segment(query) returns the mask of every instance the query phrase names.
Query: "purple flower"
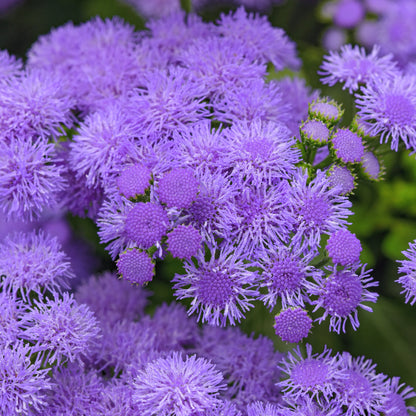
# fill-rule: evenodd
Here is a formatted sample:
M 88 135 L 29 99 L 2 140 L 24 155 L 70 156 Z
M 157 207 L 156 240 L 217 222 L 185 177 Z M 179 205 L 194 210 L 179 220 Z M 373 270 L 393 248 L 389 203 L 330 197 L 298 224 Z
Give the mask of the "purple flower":
M 345 376 L 343 371 L 337 367 L 336 357 L 331 357 L 331 350 L 325 347 L 324 352 L 312 354 L 312 345 L 306 344 L 306 358 L 300 351 L 299 347 L 288 353 L 287 357 L 281 361 L 279 366 L 284 373 L 288 376 L 277 384 L 283 391 L 285 401 L 291 404 L 295 404 L 301 397 L 308 396 L 316 399 L 318 403 L 323 404 L 328 403 L 334 396 L 338 397 L 337 385 Z
M 248 271 L 249 265 L 244 260 L 243 253 L 235 250 L 232 246 L 219 247 L 215 246 L 206 246 L 207 256 L 201 250 L 194 259 L 194 261 L 184 261 L 185 275 L 176 274 L 173 280 L 175 295 L 178 299 L 192 298 L 189 314 L 198 313 L 198 321 L 207 322 L 212 325 L 224 326 L 228 323 L 234 325 L 244 317 L 244 312 L 248 311 L 252 306 L 251 302 L 257 297 L 258 293 L 255 287 L 258 280 L 257 272 Z
M 173 257 L 184 259 L 189 259 L 197 254 L 197 253 L 202 247 L 202 238 L 199 232 L 192 226 L 179 225 L 170 232 L 167 237 L 167 248 L 171 253 Z
M 329 179 L 331 186 L 338 189 L 341 195 L 347 195 L 351 193 L 354 189 L 356 185 L 355 182 L 355 177 L 347 167 L 343 166 L 336 165 L 332 165 L 329 171 Z M 364 152 L 362 159 L 363 166 L 365 164 L 366 154 L 368 152 Z
M 143 0 L 123 0 L 127 3 L 130 3 L 139 14 L 146 18 L 158 18 L 172 14 L 181 10 L 181 5 L 179 0 L 158 0 L 150 2 Z
M 416 301 L 416 240 L 412 241 L 414 242 L 409 243 L 409 248 L 401 253 L 406 257 L 406 260 L 398 260 L 399 266 L 398 272 L 402 275 L 395 281 L 401 285 L 403 289 L 401 293 L 405 295 L 405 302 L 413 305 Z
M 51 136 L 55 139 L 64 133 L 63 126 L 70 128 L 74 120 L 71 110 L 76 104 L 65 88 L 65 79 L 45 70 L 34 69 L 25 71 L 21 76 L 10 78 L 7 83 L 0 83 L 0 129 L 5 136 L 39 136 L 44 139 Z
M 262 336 L 254 337 L 254 334 L 246 335 L 238 328 L 223 328 L 208 326 L 204 326 L 202 335 L 199 340 L 196 350 L 197 353 L 211 360 L 224 375 L 228 388 L 223 394 L 225 398 L 232 401 L 240 410 L 244 411 L 248 403 L 258 400 L 276 402 L 280 399 L 279 389 L 275 385 L 280 378 L 280 371 L 276 365 L 282 357 L 281 353 L 275 350 L 272 342 L 269 338 Z
M 282 310 L 275 318 L 275 322 L 274 326 L 275 332 L 283 341 L 294 343 L 299 343 L 302 339 L 307 337 L 312 326 L 312 320 L 309 316 L 306 310 L 299 307 L 295 308 L 290 308 Z
M 356 235 L 352 233 L 347 229 L 343 229 L 335 232 L 336 233 L 331 234 L 327 242 L 326 249 L 330 258 L 331 258 L 333 262 L 344 266 L 352 265 L 359 262 L 359 259 L 362 248 L 359 240 Z
M 79 285 L 76 290 L 75 297 L 78 304 L 86 304 L 98 319 L 99 321 L 111 324 L 123 320 L 132 321 L 144 315 L 144 309 L 148 301 L 149 292 L 140 287 L 134 287 L 128 282 L 119 280 L 115 274 L 108 272 L 104 272 L 103 274 L 90 277 Z
M 0 83 L 7 81 L 11 78 L 17 76 L 21 73 L 23 66 L 22 61 L 14 56 L 9 54 L 9 52 L 5 50 L 0 50 Z
M 159 181 L 157 192 L 160 202 L 164 203 L 169 208 L 178 207 L 176 208 L 186 209 L 190 207 L 197 197 L 199 184 L 192 169 L 186 168 L 175 168 L 163 175 Z
M 285 416 L 289 414 L 282 408 L 270 403 L 264 403 L 257 401 L 248 405 L 247 410 L 247 416 Z
M 339 0 L 336 2 L 333 19 L 335 24 L 340 27 L 350 29 L 355 27 L 364 18 L 365 14 L 365 9 L 362 3 L 358 0 Z
M 374 281 L 369 275 L 372 270 L 365 270 L 365 264 L 358 273 L 348 269 L 338 270 L 335 265 L 328 270 L 332 273 L 327 277 L 320 277 L 316 278 L 316 284 L 311 284 L 308 288 L 309 294 L 318 296 L 318 299 L 311 302 L 315 307 L 313 312 L 322 307 L 324 311 L 323 315 L 316 320 L 320 323 L 330 316 L 329 329 L 338 333 L 346 331 L 345 327 L 348 320 L 350 321 L 354 331 L 359 327 L 358 312 L 359 307 L 372 313 L 372 308 L 362 302 L 376 302 L 378 297 L 377 293 L 371 292 L 367 289 L 378 286 L 378 282 Z
M 318 170 L 315 177 L 310 181 L 307 172 L 305 172 L 299 169 L 294 176 L 290 189 L 290 202 L 296 220 L 295 227 L 296 236 L 293 239 L 301 241 L 313 248 L 319 247 L 321 234 L 329 234 L 348 225 L 346 218 L 353 213 L 349 209 L 352 204 L 345 196 L 339 195 L 338 188 L 332 187 L 330 181 L 325 172 Z
M 367 135 L 374 136 L 380 135 L 380 143 L 386 143 L 390 141 L 391 149 L 397 151 L 401 140 L 407 148 L 412 148 L 416 149 L 416 78 L 412 76 L 402 76 L 398 75 L 391 79 L 383 77 L 374 78 L 373 82 L 362 88 L 360 94 L 357 94 L 356 103 L 358 110 L 358 116 Z
M 296 55 L 295 47 L 294 43 L 289 40 L 282 29 L 273 27 L 268 20 L 266 16 L 262 16 L 246 12 L 242 6 L 233 13 L 226 15 L 222 14 L 218 24 L 218 30 L 219 34 L 227 38 L 239 40 L 246 48 L 249 55 L 263 63 L 271 62 L 274 66 L 276 70 L 280 70 L 287 66 L 295 69 L 299 67 L 299 61 Z
M 68 280 L 74 277 L 67 255 L 61 250 L 61 246 L 56 237 L 52 237 L 41 231 L 34 231 L 27 233 L 18 233 L 7 236 L 0 244 L 0 274 L 4 276 L 2 284 L 9 289 L 14 295 L 18 294 L 25 300 L 29 297 L 31 291 L 35 292 L 40 296 L 47 291 L 59 291 L 69 288 Z
M 134 203 L 132 208 L 127 213 L 125 223 L 125 233 L 128 238 L 136 243 L 140 248 L 147 249 L 160 242 L 160 241 L 165 235 L 169 226 L 169 222 L 167 214 L 163 207 L 159 204 L 147 202 Z
M 30 311 L 24 315 L 23 322 L 25 329 L 21 334 L 21 338 L 30 341 L 33 345 L 33 352 L 40 352 L 39 356 L 51 365 L 55 363 L 59 366 L 61 362 L 70 361 L 80 361 L 81 357 L 86 355 L 100 335 L 100 330 L 97 324 L 97 321 L 93 314 L 85 304 L 77 304 L 72 295 L 65 292 L 61 299 L 46 299 L 43 303 L 34 299 L 34 304 Z
M 49 369 L 41 369 L 41 360 L 32 354 L 31 347 L 23 344 L 23 341 L 0 347 L 0 397 L 1 409 L 4 415 L 13 415 L 17 414 L 27 416 L 33 415 L 32 411 L 41 411 L 44 409 L 46 392 L 52 388 L 52 384 L 47 375 Z
M 344 163 L 355 163 L 360 162 L 364 154 L 364 146 L 362 142 L 362 138 L 356 133 L 347 128 L 341 128 L 337 129 L 331 139 L 332 148 L 338 158 Z
M 134 249 L 129 249 L 120 254 L 117 264 L 118 272 L 121 278 L 134 284 L 145 285 L 153 279 L 155 266 L 151 257 L 146 252 L 133 248 Z
M 362 165 L 364 169 L 365 174 L 372 180 L 379 180 L 383 172 L 380 166 L 380 163 L 378 159 L 373 152 L 365 151 L 362 160 Z
M 58 206 L 58 194 L 66 188 L 66 183 L 63 177 L 63 168 L 57 164 L 55 157 L 54 146 L 43 139 L 32 139 L 22 136 L 18 138 L 13 138 L 9 141 L 0 140 L 0 208 L 8 219 L 18 218 L 31 221 L 39 216 L 46 207 L 50 208 Z
M 0 348 L 2 348 L 6 345 L 11 344 L 16 341 L 19 333 L 22 326 L 21 322 L 21 318 L 25 312 L 25 306 L 22 300 L 2 290 L 0 293 L 0 314 L 1 318 L 0 333 Z
M 378 415 L 382 408 L 383 402 L 388 392 L 388 387 L 386 381 L 386 376 L 383 374 L 377 374 L 375 370 L 376 365 L 370 360 L 363 357 L 353 358 L 348 352 L 344 352 L 337 357 L 338 371 L 344 372 L 344 378 L 340 380 L 337 386 L 338 402 L 346 407 L 345 416 L 360 416 L 365 413 L 372 415 Z
M 194 355 L 183 358 L 182 354 L 174 352 L 165 358 L 161 358 L 149 363 L 144 369 L 138 373 L 134 383 L 135 391 L 134 398 L 143 416 L 151 416 L 155 414 L 162 416 L 174 414 L 178 416 L 188 416 L 211 409 L 219 404 L 218 394 L 224 387 L 222 374 L 216 370 L 215 366 L 203 358 L 198 358 Z
M 264 183 L 270 184 L 275 183 L 277 179 L 289 178 L 295 169 L 295 164 L 299 162 L 300 157 L 300 153 L 294 146 L 295 142 L 289 131 L 284 125 L 279 123 L 256 120 L 251 122 L 242 121 L 234 123 L 230 129 L 224 130 L 224 135 L 228 141 L 228 148 L 226 153 L 222 157 L 222 162 L 224 166 L 232 169 L 231 176 L 236 177 L 239 183 L 247 182 L 252 183 L 256 186 L 260 186 Z
M 134 165 L 126 166 L 121 172 L 117 178 L 117 186 L 121 195 L 122 195 L 129 199 L 134 199 L 138 196 L 144 194 L 147 189 L 149 189 L 152 176 L 151 170 L 147 167 L 142 164 L 136 164 Z
M 317 145 L 322 145 L 328 142 L 330 135 L 330 131 L 326 124 L 319 120 L 309 120 L 309 119 L 303 123 L 300 128 L 300 133 L 303 140 L 311 142 Z
M 400 382 L 400 377 L 393 377 L 387 381 L 388 392 L 386 393 L 385 398 L 383 402 L 382 411 L 386 416 L 394 416 L 409 415 L 409 412 L 416 412 L 416 408 L 412 406 L 406 406 L 406 400 L 415 397 L 416 395 L 412 387 L 408 386 L 403 383 L 399 384 Z
M 104 110 L 98 111 L 89 115 L 80 126 L 70 145 L 69 161 L 71 169 L 75 172 L 78 179 L 84 180 L 86 186 L 92 188 L 101 187 L 105 188 L 110 178 L 118 175 L 123 165 L 128 162 L 136 162 L 142 159 L 136 137 L 138 133 L 133 126 L 130 118 L 124 106 L 120 103 L 115 102 Z
M 358 90 L 360 84 L 366 84 L 372 81 L 376 77 L 384 76 L 390 78 L 398 74 L 399 71 L 396 64 L 393 60 L 391 54 L 379 57 L 380 47 L 377 45 L 373 46 L 371 53 L 367 55 L 363 47 L 348 45 L 343 45 L 339 53 L 331 51 L 329 55 L 325 56 L 319 72 L 321 76 L 321 82 L 331 86 L 338 82 L 343 83 L 343 89 L 348 89 L 351 94 L 354 91 Z

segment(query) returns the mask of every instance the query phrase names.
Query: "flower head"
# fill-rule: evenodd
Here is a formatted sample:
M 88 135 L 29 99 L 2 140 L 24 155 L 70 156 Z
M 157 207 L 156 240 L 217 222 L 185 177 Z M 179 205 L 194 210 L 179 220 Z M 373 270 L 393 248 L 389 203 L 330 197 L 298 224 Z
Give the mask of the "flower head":
M 199 232 L 193 226 L 189 225 L 179 225 L 172 231 L 168 234 L 167 241 L 167 248 L 171 253 L 173 257 L 188 259 L 196 255 L 198 251 L 202 248 L 202 238 Z
M 127 198 L 135 198 L 140 195 L 143 195 L 150 185 L 151 177 L 151 173 L 150 169 L 145 166 L 141 164 L 136 164 L 125 167 L 121 172 L 117 178 L 117 186 L 121 195 L 125 196 Z
M 405 302 L 408 303 L 409 302 L 412 306 L 416 301 L 416 240 L 408 244 L 409 248 L 402 252 L 407 259 L 398 261 L 399 265 L 398 273 L 402 275 L 395 281 L 401 285 L 403 289 L 401 293 L 405 293 Z
M 345 163 L 349 163 L 360 162 L 364 154 L 364 148 L 361 137 L 357 134 L 346 128 L 341 128 L 336 131 L 331 139 L 332 147 L 336 155 L 341 161 Z
M 352 233 L 346 229 L 342 229 L 335 232 L 336 233 L 331 234 L 327 242 L 326 249 L 333 262 L 339 264 L 343 266 L 351 265 L 355 263 L 359 262 L 360 253 L 362 249 L 361 244 L 356 235 Z
M 121 253 L 117 263 L 118 272 L 121 278 L 135 284 L 142 285 L 146 284 L 152 280 L 154 275 L 154 264 L 150 256 L 146 252 L 133 248 Z
M 307 337 L 312 326 L 312 320 L 309 316 L 306 310 L 299 307 L 294 308 L 283 309 L 275 318 L 275 322 L 274 326 L 275 332 L 283 341 L 294 343 L 300 342 L 303 338 Z

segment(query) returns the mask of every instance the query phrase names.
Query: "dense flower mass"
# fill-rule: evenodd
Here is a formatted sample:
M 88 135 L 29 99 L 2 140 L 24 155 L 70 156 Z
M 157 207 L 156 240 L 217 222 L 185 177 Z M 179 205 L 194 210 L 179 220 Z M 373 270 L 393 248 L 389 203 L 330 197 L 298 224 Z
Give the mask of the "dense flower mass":
M 398 185 L 398 199 L 387 185 L 378 194 L 390 197 L 388 206 L 375 202 L 374 186 L 383 177 L 385 148 L 416 151 L 416 64 L 408 59 L 416 56 L 409 17 L 416 15 L 414 0 L 335 0 L 323 2 L 320 13 L 335 25 L 324 39 L 334 46 L 339 39 L 380 34 L 380 46 L 343 45 L 325 55 L 318 74 L 328 87 L 340 82 L 355 109 L 309 88 L 309 64 L 318 62 L 316 45 L 310 55 L 299 42 L 300 55 L 306 57 L 303 68 L 295 45 L 281 28 L 276 27 L 278 0 L 155 1 L 127 0 L 146 20 L 142 32 L 120 18 L 102 19 L 97 17 L 78 25 L 67 23 L 38 38 L 24 59 L 0 50 L 0 244 L 0 409 L 8 416 L 409 416 L 416 411 L 410 402 L 416 395 L 408 384 L 379 372 L 369 358 L 352 356 L 345 346 L 357 349 L 363 330 L 353 340 L 347 333 L 359 330 L 361 314 L 381 297 L 381 310 L 395 310 L 383 297 L 390 285 L 380 284 L 364 262 L 376 263 L 368 249 L 371 230 L 386 236 L 381 249 L 391 257 L 399 245 L 383 226 L 412 231 L 402 207 L 415 205 L 405 182 Z M 416 239 L 399 260 L 399 282 L 408 307 L 416 302 Z M 386 313 L 383 339 L 400 337 L 399 312 L 394 311 L 392 326 Z M 401 220 L 383 221 L 389 208 L 398 212 Z M 368 217 L 362 229 L 353 220 L 365 212 Z M 403 342 L 397 342 L 398 354 L 411 357 Z M 408 161 L 406 179 L 415 177 Z M 382 327 L 376 315 L 372 332 Z M 272 18 L 251 11 L 268 10 Z M 280 352 L 281 343 L 293 343 Z

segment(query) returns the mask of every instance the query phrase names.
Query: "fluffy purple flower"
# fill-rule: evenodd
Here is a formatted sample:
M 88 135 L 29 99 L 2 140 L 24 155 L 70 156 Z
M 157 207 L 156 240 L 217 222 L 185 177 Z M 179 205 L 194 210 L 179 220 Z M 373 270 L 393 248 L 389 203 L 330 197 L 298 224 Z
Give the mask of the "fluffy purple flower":
M 46 392 L 52 388 L 52 384 L 47 376 L 49 369 L 41 369 L 41 360 L 33 355 L 31 347 L 20 342 L 0 347 L 0 397 L 1 409 L 4 415 L 18 415 L 28 416 L 32 415 L 35 410 L 39 411 L 43 414 Z
M 21 318 L 25 312 L 25 306 L 22 300 L 17 298 L 6 292 L 2 291 L 0 294 L 0 314 L 1 318 L 0 333 L 0 348 L 6 345 L 11 344 L 16 341 L 21 328 Z
M 121 278 L 135 284 L 144 285 L 151 281 L 154 275 L 154 263 L 148 254 L 138 249 L 133 248 L 121 253 L 117 263 L 118 272 Z
M 383 402 L 388 392 L 388 387 L 386 381 L 386 376 L 383 374 L 377 374 L 375 370 L 376 365 L 370 360 L 363 357 L 353 358 L 349 352 L 344 352 L 337 357 L 337 366 L 340 371 L 344 372 L 344 378 L 340 380 L 337 386 L 338 402 L 346 408 L 345 412 L 345 416 L 360 416 L 366 413 L 370 415 L 378 415 L 382 408 Z
M 148 301 L 149 292 L 140 287 L 133 287 L 130 283 L 118 279 L 115 274 L 105 271 L 102 275 L 92 276 L 80 284 L 76 289 L 75 298 L 78 304 L 86 304 L 95 315 L 99 321 L 111 324 L 121 320 L 132 321 L 144 315 L 144 310 Z
M 50 136 L 56 139 L 64 133 L 63 126 L 71 127 L 74 120 L 71 110 L 75 103 L 65 88 L 65 80 L 61 77 L 44 70 L 33 70 L 25 71 L 22 76 L 10 78 L 7 83 L 0 83 L 0 130 L 4 136 L 39 136 L 46 139 Z
M 316 320 L 320 323 L 330 316 L 329 329 L 338 333 L 342 332 L 346 332 L 346 324 L 349 319 L 354 330 L 359 327 L 358 312 L 359 307 L 372 313 L 372 308 L 362 302 L 376 302 L 378 297 L 377 293 L 369 291 L 368 288 L 374 287 L 378 286 L 378 282 L 374 281 L 369 275 L 372 270 L 365 270 L 365 266 L 362 266 L 361 271 L 356 273 L 351 270 L 346 269 L 338 271 L 335 265 L 330 269 L 331 273 L 328 277 L 317 277 L 316 283 L 308 287 L 309 293 L 319 297 L 310 303 L 316 305 L 313 312 L 322 307 L 324 310 L 323 315 Z
M 159 181 L 157 192 L 160 202 L 164 203 L 169 208 L 178 207 L 176 208 L 184 209 L 189 208 L 196 198 L 198 193 L 199 184 L 193 171 L 188 168 L 175 168 L 163 175 Z
M 134 383 L 135 391 L 134 398 L 143 416 L 151 416 L 155 414 L 166 416 L 173 414 L 180 416 L 187 416 L 208 410 L 219 405 L 218 394 L 224 387 L 222 374 L 216 370 L 215 366 L 203 358 L 198 358 L 194 355 L 183 358 L 181 353 L 173 353 L 165 358 L 161 358 L 149 363 L 144 369 L 138 373 Z
M 330 131 L 326 124 L 319 120 L 308 120 L 301 124 L 300 131 L 303 140 L 307 140 L 318 145 L 322 145 L 328 142 L 330 135 Z
M 247 49 L 247 54 L 264 63 L 272 62 L 276 70 L 280 70 L 287 66 L 294 68 L 299 67 L 299 61 L 296 55 L 295 47 L 294 43 L 289 40 L 282 29 L 273 27 L 268 20 L 266 16 L 262 16 L 246 12 L 242 6 L 233 13 L 226 15 L 222 14 L 218 24 L 218 32 L 224 37 L 240 41 Z
M 284 341 L 292 343 L 297 343 L 308 336 L 309 333 L 312 326 L 312 320 L 309 316 L 306 310 L 299 307 L 295 308 L 290 308 L 282 310 L 275 318 L 275 323 L 274 325 L 275 333 Z
M 334 134 L 331 139 L 332 148 L 338 158 L 344 163 L 353 163 L 360 162 L 364 154 L 364 146 L 362 142 L 362 138 L 356 133 L 346 128 L 339 128 Z
M 8 219 L 18 218 L 31 221 L 39 216 L 46 207 L 50 208 L 58 205 L 58 194 L 66 188 L 66 183 L 63 177 L 63 167 L 59 166 L 55 157 L 54 145 L 41 138 L 34 139 L 21 136 L 17 138 L 13 138 L 9 141 L 0 140 L 0 208 Z
M 309 116 L 316 119 L 320 120 L 328 124 L 328 125 L 332 125 L 339 121 L 343 113 L 341 106 L 334 101 L 327 98 L 319 98 L 312 102 L 309 106 Z
M 295 240 L 302 240 L 311 247 L 318 247 L 322 233 L 329 234 L 344 227 L 347 223 L 346 218 L 353 213 L 350 211 L 351 203 L 345 196 L 339 195 L 338 188 L 333 188 L 325 172 L 318 170 L 315 177 L 310 181 L 307 173 L 299 169 L 296 174 L 291 184 L 290 198 L 290 202 L 296 218 L 295 231 Z
M 399 267 L 398 271 L 401 276 L 395 281 L 402 286 L 403 289 L 401 293 L 405 295 L 405 302 L 413 305 L 416 301 L 416 240 L 412 241 L 414 242 L 409 243 L 409 248 L 401 253 L 406 257 L 406 260 L 399 260 L 398 262 L 400 266 Z
M 329 402 L 334 396 L 338 397 L 337 386 L 339 382 L 344 376 L 343 372 L 337 367 L 336 357 L 331 357 L 331 350 L 325 347 L 324 352 L 312 354 L 312 345 L 306 344 L 306 356 L 305 358 L 298 347 L 288 354 L 287 357 L 281 361 L 279 367 L 288 376 L 277 384 L 282 389 L 284 401 L 293 404 L 306 395 L 317 400 L 320 403 Z
M 248 405 L 247 410 L 247 416 L 284 416 L 289 415 L 282 408 L 270 403 L 265 404 L 259 401 L 257 401 Z
M 343 229 L 335 232 L 336 233 L 331 234 L 327 242 L 326 249 L 330 258 L 331 258 L 333 262 L 339 264 L 343 266 L 347 266 L 359 262 L 359 259 L 362 248 L 359 240 L 356 235 L 352 233 L 347 229 Z
M 338 53 L 331 51 L 329 55 L 325 56 L 319 72 L 321 76 L 321 82 L 331 86 L 338 82 L 343 83 L 343 89 L 348 89 L 351 94 L 354 91 L 358 90 L 360 84 L 366 84 L 371 81 L 376 77 L 384 76 L 391 77 L 398 74 L 399 71 L 390 54 L 385 56 L 379 57 L 380 47 L 377 45 L 373 46 L 371 53 L 367 55 L 363 47 L 348 45 L 343 45 Z
M 412 406 L 406 406 L 406 400 L 415 397 L 416 395 L 412 387 L 408 386 L 403 383 L 399 384 L 401 379 L 398 377 L 393 377 L 387 381 L 388 391 L 385 396 L 382 407 L 382 412 L 387 416 L 399 416 L 404 415 L 408 416 L 410 413 L 408 412 L 416 412 L 416 408 Z
M 142 164 L 136 164 L 125 167 L 121 172 L 117 178 L 117 186 L 121 195 L 122 195 L 129 199 L 131 198 L 134 199 L 139 195 L 143 195 L 150 186 L 152 175 L 151 170 L 147 167 Z
M 362 160 L 362 165 L 365 173 L 370 179 L 375 180 L 379 179 L 382 171 L 380 165 L 378 158 L 376 157 L 374 153 L 367 151 L 365 151 Z
M 202 247 L 202 238 L 199 232 L 192 226 L 179 225 L 173 230 L 168 234 L 167 241 L 167 248 L 171 253 L 173 257 L 184 259 L 189 259 L 197 254 L 197 253 Z
M 100 187 L 104 187 L 107 185 L 109 178 L 116 176 L 120 171 L 122 166 L 128 162 L 136 162 L 141 159 L 138 143 L 135 139 L 137 132 L 133 127 L 128 114 L 122 104 L 115 103 L 103 110 L 90 114 L 84 121 L 79 128 L 71 143 L 69 158 L 70 166 L 76 174 L 77 178 L 85 180 L 86 186 L 91 188 Z
M 300 156 L 299 152 L 294 146 L 295 142 L 288 129 L 282 123 L 264 122 L 257 120 L 250 122 L 242 121 L 234 123 L 230 129 L 224 130 L 224 134 L 229 143 L 226 154 L 222 156 L 222 162 L 225 168 L 232 169 L 231 175 L 237 178 L 239 183 L 248 182 L 260 187 L 263 182 L 269 184 L 283 178 L 289 178 L 295 169 L 295 164 L 299 162 Z
M 282 359 L 282 353 L 275 351 L 272 341 L 268 338 L 263 336 L 254 337 L 254 333 L 249 336 L 245 334 L 238 328 L 223 328 L 208 326 L 204 326 L 202 335 L 196 349 L 197 353 L 211 360 L 224 375 L 228 388 L 223 394 L 228 400 L 232 400 L 241 410 L 245 410 L 247 404 L 256 400 L 277 402 L 279 397 L 279 390 L 276 386 L 276 382 L 280 379 L 280 371 L 276 364 Z
M 8 80 L 12 77 L 19 75 L 23 67 L 23 64 L 21 60 L 9 54 L 9 52 L 5 50 L 0 50 L 0 83 Z
M 358 116 L 367 135 L 374 136 L 380 135 L 380 143 L 386 143 L 390 141 L 391 149 L 397 151 L 399 146 L 399 142 L 402 141 L 406 147 L 416 149 L 416 78 L 412 76 L 402 76 L 398 75 L 391 79 L 383 77 L 375 78 L 373 82 L 362 88 L 360 94 L 357 94 L 356 103 L 358 110 Z
M 158 0 L 150 2 L 146 0 L 123 0 L 127 3 L 131 4 L 136 11 L 141 15 L 146 18 L 158 18 L 172 14 L 181 10 L 181 5 L 180 0 Z
M 176 274 L 173 280 L 176 299 L 191 299 L 191 305 L 188 312 L 190 315 L 196 312 L 200 322 L 220 326 L 225 326 L 228 322 L 233 326 L 244 317 L 244 313 L 252 307 L 252 301 L 257 297 L 258 292 L 255 286 L 258 280 L 257 273 L 248 270 L 249 265 L 244 261 L 244 257 L 241 252 L 236 252 L 234 248 L 229 246 L 223 247 L 213 246 L 207 248 L 211 254 L 207 257 L 201 250 L 194 259 L 197 261 L 184 261 L 185 275 Z
M 61 250 L 61 246 L 57 239 L 48 235 L 41 231 L 39 232 L 34 231 L 27 233 L 20 233 L 9 235 L 0 243 L 0 274 L 4 276 L 2 284 L 10 289 L 12 293 L 19 294 L 24 300 L 28 297 L 31 291 L 41 294 L 47 291 L 59 291 L 69 288 L 68 280 L 74 277 L 67 255 Z
M 180 129 L 188 124 L 197 122 L 203 119 L 209 115 L 209 111 L 204 100 L 206 92 L 201 84 L 191 77 L 185 69 L 178 67 L 171 66 L 168 70 L 154 70 L 146 74 L 142 83 L 143 87 L 135 89 L 130 96 L 128 109 L 131 113 L 135 128 L 144 136 L 148 136 L 154 134 L 159 134 L 163 136 L 168 136 L 175 130 Z
M 70 363 L 66 366 L 54 367 L 52 377 L 53 389 L 49 395 L 48 404 L 41 416 L 51 416 L 68 414 L 91 416 L 100 414 L 104 414 L 104 394 L 105 390 L 103 381 L 99 375 L 93 370 L 86 370 L 80 365 L 76 363 Z
M 125 223 L 125 232 L 128 238 L 136 243 L 140 248 L 147 249 L 158 243 L 167 232 L 169 224 L 167 213 L 161 205 L 154 203 L 139 202 L 134 204 L 132 208 L 127 213 Z
M 365 14 L 365 10 L 364 6 L 361 1 L 357 0 L 338 0 L 336 3 L 333 17 L 334 23 L 338 26 L 344 28 L 353 28 L 364 18 Z
M 34 305 L 29 312 L 24 315 L 23 320 L 25 328 L 20 337 L 33 343 L 33 352 L 40 352 L 40 356 L 47 362 L 51 364 L 57 363 L 57 365 L 68 360 L 71 362 L 79 361 L 81 357 L 87 354 L 100 335 L 100 330 L 98 326 L 97 321 L 93 314 L 85 304 L 77 304 L 73 296 L 65 292 L 61 299 L 46 299 L 44 302 L 34 301 Z
M 329 171 L 329 180 L 332 187 L 336 187 L 341 195 L 347 195 L 353 191 L 355 187 L 355 177 L 347 167 L 337 165 L 333 165 Z M 362 159 L 363 165 L 365 162 L 366 152 L 365 151 Z

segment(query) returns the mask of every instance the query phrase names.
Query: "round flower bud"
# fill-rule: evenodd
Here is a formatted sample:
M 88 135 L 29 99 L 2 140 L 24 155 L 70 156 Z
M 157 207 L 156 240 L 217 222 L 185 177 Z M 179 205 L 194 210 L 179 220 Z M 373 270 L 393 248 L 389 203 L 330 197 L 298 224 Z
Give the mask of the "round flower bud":
M 167 231 L 169 222 L 167 214 L 161 205 L 156 205 L 158 204 L 141 202 L 135 204 L 127 214 L 125 225 L 125 232 L 128 238 L 136 243 L 140 248 L 147 249 L 151 247 L 159 241 L 160 241 Z
M 342 0 L 337 3 L 335 9 L 335 13 L 333 18 L 335 25 L 344 28 L 349 29 L 353 28 L 359 24 L 363 19 L 365 15 L 365 9 L 361 1 L 353 0 Z
M 129 249 L 121 254 L 117 262 L 118 272 L 122 278 L 132 283 L 142 285 L 152 280 L 154 273 L 154 265 L 151 258 L 147 253 L 137 249 Z
M 319 120 L 308 120 L 302 124 L 300 131 L 301 135 L 304 140 L 308 140 L 315 143 L 319 145 L 323 145 L 328 141 L 330 134 L 329 128 L 327 127 L 325 123 Z
M 146 189 L 150 186 L 151 175 L 151 171 L 144 165 L 137 164 L 128 167 L 123 170 L 117 179 L 117 185 L 119 189 L 121 195 L 123 195 L 127 198 L 134 198 L 145 193 Z
M 344 166 L 339 166 L 335 165 L 330 171 L 329 178 L 332 187 L 339 187 L 340 191 L 339 192 L 342 196 L 350 193 L 355 188 L 354 177 L 350 170 Z
M 173 231 L 168 234 L 167 241 L 168 250 L 170 251 L 173 257 L 184 259 L 189 259 L 197 254 L 198 251 L 201 247 L 202 238 L 199 232 L 192 226 L 178 225 Z
M 296 343 L 300 342 L 303 338 L 307 337 L 312 326 L 312 319 L 308 315 L 307 311 L 299 307 L 297 308 L 291 308 L 283 310 L 275 316 L 275 322 L 274 326 L 275 332 L 283 341 L 287 342 Z
M 341 106 L 334 101 L 325 98 L 323 99 L 319 99 L 312 102 L 309 106 L 309 113 L 310 117 L 320 120 L 331 125 L 332 125 L 339 121 L 343 113 Z
M 361 137 L 357 134 L 346 128 L 342 128 L 337 130 L 332 139 L 332 146 L 334 150 L 336 155 L 342 162 L 347 163 L 352 162 L 350 163 L 358 162 L 361 160 L 364 154 L 364 148 Z
M 341 229 L 332 234 L 329 238 L 327 242 L 326 249 L 330 257 L 334 263 L 344 266 L 350 265 L 355 263 L 359 261 L 360 254 L 362 249 L 361 244 L 358 238 L 352 233 L 348 230 L 344 229 Z
M 380 164 L 376 156 L 371 152 L 364 152 L 364 154 L 362 158 L 362 164 L 365 172 L 369 178 L 375 180 L 379 179 L 381 170 L 380 168 Z
M 199 184 L 192 170 L 185 168 L 174 168 L 160 179 L 158 191 L 159 198 L 162 203 L 165 203 L 168 208 L 176 207 L 185 209 L 190 207 L 192 203 L 196 199 L 198 192 Z

